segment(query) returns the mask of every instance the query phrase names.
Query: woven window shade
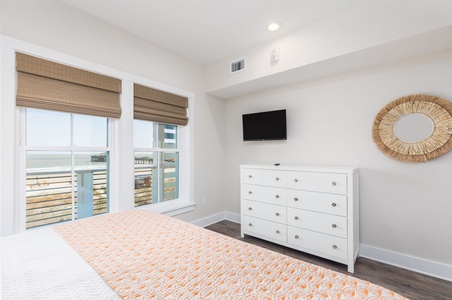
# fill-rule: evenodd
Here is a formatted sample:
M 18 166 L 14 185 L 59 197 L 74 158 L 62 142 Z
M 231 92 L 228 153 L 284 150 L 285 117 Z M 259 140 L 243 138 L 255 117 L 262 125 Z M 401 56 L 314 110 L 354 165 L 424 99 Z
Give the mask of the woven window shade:
M 142 120 L 179 125 L 187 125 L 188 121 L 187 111 L 188 105 L 188 99 L 183 97 L 171 94 L 136 84 L 134 86 L 134 118 Z
M 16 53 L 16 67 L 18 76 L 17 83 L 17 89 L 16 106 L 61 111 L 65 112 L 115 118 L 120 118 L 121 112 L 119 97 L 121 92 L 121 81 L 117 79 L 68 66 L 38 58 L 20 53 Z

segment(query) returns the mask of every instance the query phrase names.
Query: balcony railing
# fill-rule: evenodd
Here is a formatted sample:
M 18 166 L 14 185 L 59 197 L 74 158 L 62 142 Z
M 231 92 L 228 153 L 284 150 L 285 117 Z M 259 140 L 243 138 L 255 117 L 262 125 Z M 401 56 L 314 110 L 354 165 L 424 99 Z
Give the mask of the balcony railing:
M 92 215 L 98 215 L 109 211 L 108 205 L 107 178 L 107 174 L 105 169 L 87 169 L 79 170 L 74 172 L 75 177 L 72 183 L 72 177 L 70 170 L 61 170 L 49 169 L 47 170 L 28 170 L 26 181 L 26 229 L 70 220 L 77 219 Z M 155 167 L 147 165 L 148 166 L 140 166 L 135 168 L 135 206 L 150 204 L 152 203 L 152 173 Z M 176 198 L 176 174 L 173 167 L 164 169 L 164 201 Z M 72 203 L 72 185 L 73 183 L 74 187 L 74 203 Z
M 151 166 L 141 167 L 135 167 L 135 207 L 152 203 L 152 173 L 155 168 Z
M 53 170 L 40 170 L 27 173 L 26 186 L 26 229 L 59 222 L 72 220 L 73 215 L 72 208 L 72 176 L 70 171 L 66 170 L 59 171 Z M 92 185 L 91 196 L 92 202 L 91 207 L 92 215 L 102 214 L 108 211 L 106 170 L 88 170 L 92 175 L 92 182 L 89 184 Z M 74 219 L 80 218 L 79 213 L 81 203 L 79 203 L 80 194 L 86 191 L 79 191 L 80 186 L 79 179 L 82 173 L 88 172 L 85 170 L 82 172 L 75 172 L 74 185 Z

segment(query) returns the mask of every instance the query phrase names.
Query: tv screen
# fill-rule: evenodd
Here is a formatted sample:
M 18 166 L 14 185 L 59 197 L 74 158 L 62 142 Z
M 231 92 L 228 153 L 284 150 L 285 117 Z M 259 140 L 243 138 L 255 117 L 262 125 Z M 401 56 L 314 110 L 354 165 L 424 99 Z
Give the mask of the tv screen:
M 246 141 L 271 140 L 287 140 L 286 117 L 286 109 L 280 110 L 263 112 L 247 114 L 242 114 L 243 136 L 243 140 Z

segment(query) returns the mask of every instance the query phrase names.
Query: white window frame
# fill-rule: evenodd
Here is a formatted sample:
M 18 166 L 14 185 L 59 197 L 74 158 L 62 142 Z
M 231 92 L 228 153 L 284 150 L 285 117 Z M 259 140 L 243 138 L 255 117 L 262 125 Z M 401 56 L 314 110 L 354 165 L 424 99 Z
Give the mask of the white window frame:
M 74 152 L 96 152 L 100 151 L 109 153 L 110 158 L 113 157 L 115 151 L 111 140 L 114 129 L 114 126 L 111 118 L 108 118 L 107 127 L 107 147 L 78 147 L 73 145 L 74 131 L 74 115 L 81 115 L 79 114 L 69 113 L 71 120 L 71 142 L 69 146 L 30 146 L 26 145 L 27 131 L 26 121 L 27 117 L 26 112 L 27 108 L 18 108 L 20 116 L 20 130 L 19 163 L 19 185 L 18 220 L 19 232 L 45 227 L 49 227 L 59 223 L 54 223 L 47 225 L 39 226 L 35 228 L 26 229 L 26 165 L 26 157 L 27 151 L 62 151 L 71 152 L 71 169 L 72 177 L 74 174 Z M 108 169 L 109 175 L 109 186 L 111 186 L 112 170 L 115 170 L 114 165 L 115 163 L 113 159 L 110 159 Z M 108 194 L 109 194 L 108 203 L 109 211 L 106 213 L 111 213 L 111 192 L 109 189 Z M 72 204 L 72 220 L 76 220 L 74 218 L 74 201 Z
M 152 147 L 148 148 L 134 148 L 134 156 L 136 152 L 143 152 L 147 153 L 150 152 L 154 152 L 158 153 L 157 158 L 158 156 L 157 166 L 156 171 L 157 169 L 159 175 L 158 178 L 158 187 L 157 192 L 158 194 L 157 199 L 160 200 L 156 203 L 152 203 L 139 206 L 138 207 L 149 205 L 155 205 L 160 203 L 165 202 L 162 198 L 163 197 L 162 192 L 163 179 L 160 175 L 160 166 L 162 162 L 160 160 L 162 153 L 178 153 L 178 164 L 180 164 L 179 136 L 179 131 L 181 126 L 171 124 L 155 122 L 151 121 L 143 121 L 148 122 L 154 124 L 152 129 L 157 131 L 157 135 L 151 138 L 156 138 L 158 143 L 160 141 L 160 137 L 158 135 L 159 130 L 158 129 L 158 125 L 171 125 L 176 126 L 176 139 L 177 139 L 176 143 L 177 147 L 175 148 Z M 180 170 L 178 165 L 178 183 L 177 181 L 178 186 L 178 190 L 180 191 L 179 182 L 179 172 Z M 167 201 L 176 201 L 180 199 L 179 195 L 178 198 L 172 199 Z M 135 128 L 132 129 L 135 130 Z M 135 198 L 134 201 L 135 203 Z
M 21 123 L 20 109 L 15 106 L 16 96 L 17 77 L 15 67 L 15 55 L 16 51 L 112 77 L 122 80 L 122 92 L 120 96 L 122 114 L 120 119 L 112 119 L 110 163 L 110 213 L 134 209 L 134 180 L 133 135 L 133 84 L 135 83 L 187 98 L 189 105 L 189 125 L 179 127 L 179 157 L 180 161 L 179 170 L 180 181 L 179 199 L 137 208 L 138 209 L 148 209 L 171 216 L 193 211 L 196 204 L 194 200 L 194 145 L 195 93 L 171 86 L 143 77 L 108 67 L 43 47 L 6 36 L 0 35 L 2 45 L 0 70 L 2 79 L 1 84 L 1 140 L 2 144 L 1 153 L 0 199 L 1 203 L 1 235 L 4 236 L 24 231 L 25 223 L 18 220 L 25 220 L 25 210 L 18 207 L 21 199 L 25 199 L 25 182 L 21 182 L 20 174 L 26 174 L 26 163 L 23 159 L 25 154 L 20 141 L 22 128 Z
M 193 160 L 191 148 L 192 143 L 190 141 L 190 124 L 185 126 L 177 126 L 177 149 L 153 148 L 134 148 L 132 152 L 147 152 L 151 151 L 170 152 L 177 150 L 179 154 L 179 198 L 167 201 L 139 206 L 134 208 L 137 209 L 148 210 L 172 216 L 191 211 L 194 209 L 195 203 L 189 200 L 194 198 L 189 194 L 191 189 L 190 188 L 191 180 L 193 177 L 193 166 L 192 164 Z M 190 98 L 189 100 L 189 106 L 190 104 Z

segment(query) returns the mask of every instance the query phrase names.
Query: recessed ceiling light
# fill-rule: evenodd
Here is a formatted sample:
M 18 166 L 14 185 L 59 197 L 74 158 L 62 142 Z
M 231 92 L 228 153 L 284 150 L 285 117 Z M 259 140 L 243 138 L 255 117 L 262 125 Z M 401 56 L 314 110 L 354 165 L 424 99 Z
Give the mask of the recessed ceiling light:
M 281 25 L 281 23 L 277 22 L 273 22 L 269 24 L 267 28 L 269 32 L 270 31 L 272 32 L 274 31 L 278 31 L 276 30 L 280 29 Z

